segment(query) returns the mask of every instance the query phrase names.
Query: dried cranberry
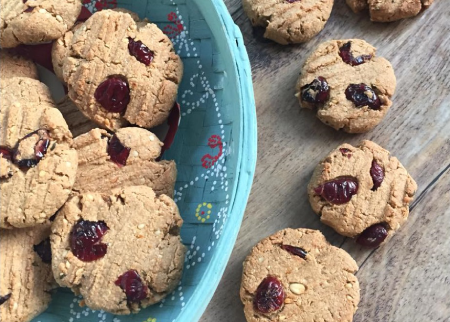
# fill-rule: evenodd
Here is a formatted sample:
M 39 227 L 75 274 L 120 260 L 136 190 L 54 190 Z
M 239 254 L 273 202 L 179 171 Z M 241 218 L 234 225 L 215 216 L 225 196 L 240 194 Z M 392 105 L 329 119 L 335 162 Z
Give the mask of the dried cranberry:
M 47 238 L 37 245 L 34 245 L 34 251 L 37 253 L 44 263 L 51 263 L 52 257 L 51 246 L 50 242 L 50 238 Z
M 327 182 L 314 189 L 315 193 L 321 196 L 326 200 L 334 204 L 344 204 L 350 201 L 353 195 L 357 194 L 358 188 L 358 183 L 356 179 L 352 177 L 340 177 L 333 180 Z
M 148 66 L 150 65 L 154 58 L 154 52 L 152 51 L 145 45 L 140 41 L 136 41 L 133 39 L 129 37 L 129 41 L 128 48 L 131 55 L 135 57 L 138 61 Z
M 285 0 L 289 3 L 292 3 L 300 1 L 301 0 Z
M 6 147 L 0 147 L 0 156 L 5 159 L 10 160 L 12 159 L 12 154 L 13 154 L 12 150 Z
M 101 221 L 93 222 L 95 221 L 90 221 L 80 220 L 73 228 L 70 234 L 70 246 L 74 255 L 82 261 L 89 262 L 102 258 L 106 253 L 107 249 L 107 245 L 100 242 L 103 237 L 109 228 L 107 226 L 105 222 Z
M 253 302 L 254 309 L 260 312 L 265 313 L 271 313 L 280 309 L 284 302 L 286 295 L 284 291 L 283 287 L 281 283 L 277 278 L 272 276 L 268 276 L 261 282 L 257 289 Z
M 304 259 L 306 258 L 307 254 L 307 252 L 303 249 L 302 248 L 289 245 L 281 245 L 281 248 L 287 251 L 292 254 L 300 257 Z
M 107 110 L 111 112 L 115 112 L 120 113 L 124 111 L 128 105 L 130 101 L 130 91 L 129 86 L 125 78 L 119 75 L 114 75 L 109 77 L 103 82 L 99 85 L 94 94 L 94 96 L 98 103 Z
M 385 173 L 384 174 L 384 169 L 374 160 L 373 159 L 372 164 L 370 171 L 370 174 L 372 178 L 373 182 L 373 185 L 372 190 L 374 191 L 378 189 L 381 185 L 384 179 Z
M 4 296 L 0 296 L 0 305 L 4 304 L 8 299 L 9 301 L 10 296 L 11 298 L 11 293 L 8 294 Z
M 27 13 L 28 13 L 33 11 L 35 7 L 32 7 L 28 6 L 27 9 L 26 9 L 22 12 Z
M 340 148 L 339 150 L 342 154 L 344 156 L 348 156 L 346 157 L 351 158 L 352 154 L 351 152 L 353 152 L 349 149 L 345 148 Z
M 350 84 L 347 88 L 345 92 L 346 98 L 354 103 L 356 107 L 368 106 L 372 109 L 377 110 L 381 107 L 381 102 L 379 98 L 372 88 L 363 83 L 359 84 Z
M 130 148 L 124 146 L 119 140 L 115 134 L 109 141 L 108 145 L 107 152 L 109 155 L 111 160 L 115 163 L 120 166 L 125 166 L 130 153 Z
M 143 282 L 140 276 L 136 270 L 129 270 L 119 277 L 115 283 L 116 285 L 121 287 L 121 289 L 125 292 L 128 302 L 138 302 L 144 299 L 148 296 L 148 288 Z
M 318 78 L 314 79 L 311 83 L 306 85 L 301 88 L 301 97 L 303 101 L 310 103 L 316 104 L 320 104 L 324 103 L 329 99 L 330 95 L 330 89 L 328 83 L 324 77 L 319 76 Z
M 31 133 L 20 139 L 15 149 L 13 157 L 14 162 L 21 168 L 30 168 L 36 166 L 39 162 L 45 155 L 48 149 L 50 143 L 50 139 L 49 135 L 47 131 L 43 129 L 40 129 Z
M 372 58 L 372 55 L 362 55 L 355 57 L 352 55 L 351 50 L 351 43 L 350 41 L 342 45 L 339 49 L 339 54 L 343 61 L 348 64 L 352 66 L 356 66 L 364 63 L 368 61 Z
M 380 245 L 386 238 L 388 234 L 386 227 L 382 224 L 376 224 L 372 226 L 363 231 L 356 241 L 359 244 L 366 247 L 373 248 L 374 248 Z

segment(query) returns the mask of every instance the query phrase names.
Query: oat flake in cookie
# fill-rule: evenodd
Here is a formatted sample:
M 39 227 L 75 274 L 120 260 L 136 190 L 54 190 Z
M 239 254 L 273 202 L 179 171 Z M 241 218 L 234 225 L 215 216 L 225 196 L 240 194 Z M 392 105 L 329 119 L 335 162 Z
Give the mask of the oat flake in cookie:
M 53 215 L 66 201 L 71 191 L 75 180 L 78 160 L 76 150 L 71 147 L 72 141 L 72 136 L 62 115 L 54 106 L 48 88 L 42 83 L 36 80 L 28 78 L 11 78 L 6 80 L 0 79 L 0 89 L 2 93 L 0 112 L 0 160 L 1 228 L 20 228 L 33 226 L 44 222 Z
M 105 130 L 95 129 L 74 139 L 74 146 L 77 150 L 79 158 L 78 173 L 73 189 L 74 193 L 83 193 L 91 191 L 109 194 L 115 188 L 137 185 L 145 185 L 153 189 L 157 195 L 164 194 L 172 197 L 177 173 L 175 161 L 155 161 L 160 155 L 163 144 L 154 134 L 147 130 L 133 127 L 119 129 L 114 135 L 108 134 Z
M 51 259 L 50 246 L 48 238 L 50 233 L 50 224 L 48 223 L 31 228 L 0 231 L 0 321 L 5 322 L 28 322 L 45 310 L 50 302 L 51 298 L 50 292 L 55 286 L 51 266 L 48 259 Z
M 396 87 L 396 80 L 392 66 L 387 60 L 381 57 L 377 57 L 375 48 L 363 40 L 354 39 L 346 40 L 333 40 L 321 44 L 306 61 L 302 69 L 296 88 L 296 94 L 302 107 L 317 110 L 317 116 L 321 121 L 337 130 L 341 129 L 349 133 L 363 133 L 372 129 L 381 122 L 392 104 L 391 100 Z
M 397 158 L 390 156 L 389 152 L 371 141 L 364 141 L 357 147 L 347 144 L 343 144 L 333 151 L 316 167 L 308 187 L 309 200 L 314 211 L 319 214 L 322 222 L 332 227 L 339 233 L 345 236 L 356 238 L 358 243 L 368 247 L 377 247 L 390 235 L 394 234 L 407 219 L 409 212 L 409 205 L 412 201 L 418 186 Z
M 248 322 L 272 322 L 287 321 L 292 322 L 315 321 L 324 321 L 333 322 L 352 321 L 360 299 L 359 286 L 355 273 L 359 268 L 350 255 L 343 250 L 329 244 L 319 231 L 307 229 L 284 229 L 260 241 L 253 249 L 244 262 L 243 273 L 240 294 L 244 307 L 244 312 Z
M 55 279 L 62 286 L 70 287 L 76 293 L 82 295 L 87 306 L 95 310 L 103 310 L 116 314 L 136 313 L 141 309 L 160 301 L 177 286 L 181 278 L 186 248 L 182 243 L 179 234 L 182 223 L 175 201 L 164 195 L 157 197 L 151 188 L 142 185 L 120 189 L 109 195 L 103 195 L 96 193 L 88 193 L 76 196 L 66 203 L 53 222 L 51 240 L 53 257 L 52 262 Z
M 183 68 L 181 60 L 174 50 L 173 45 L 168 37 L 154 24 L 134 21 L 130 14 L 111 10 L 104 10 L 95 13 L 78 29 L 74 33 L 68 56 L 63 65 L 63 76 L 68 86 L 70 98 L 86 116 L 107 129 L 116 130 L 130 123 L 147 128 L 160 124 L 168 117 L 170 111 L 174 104 L 182 74 Z
M 283 45 L 295 43 L 302 43 L 308 41 L 319 33 L 324 27 L 330 15 L 333 6 L 334 0 L 242 0 L 244 10 L 254 26 L 266 27 L 264 37 L 275 41 Z
M 82 5 L 81 0 L 0 0 L 0 47 L 7 48 L 15 47 L 21 44 L 33 44 L 51 41 L 60 37 L 69 29 L 72 27 L 81 11 Z

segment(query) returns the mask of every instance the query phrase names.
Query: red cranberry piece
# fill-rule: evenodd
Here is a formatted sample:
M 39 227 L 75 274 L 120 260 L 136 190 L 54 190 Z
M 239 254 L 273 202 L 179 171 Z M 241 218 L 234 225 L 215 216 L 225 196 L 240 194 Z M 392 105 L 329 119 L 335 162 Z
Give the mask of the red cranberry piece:
M 125 110 L 130 101 L 130 91 L 129 86 L 127 82 L 123 76 L 118 75 L 114 75 L 109 77 L 103 82 L 99 85 L 94 94 L 94 96 L 98 103 L 107 110 L 111 112 L 121 113 Z
M 51 263 L 52 257 L 51 246 L 50 242 L 50 238 L 47 238 L 37 245 L 34 245 L 34 251 L 37 253 L 44 263 Z
M 307 254 L 307 252 L 303 249 L 302 248 L 289 245 L 281 245 L 281 248 L 287 251 L 292 254 L 300 257 L 304 259 L 306 258 Z
M 349 149 L 345 148 L 340 148 L 339 150 L 342 154 L 344 156 L 348 156 L 346 157 L 351 158 L 352 154 L 351 152 L 353 152 Z
M 70 234 L 70 246 L 73 253 L 76 257 L 85 262 L 90 262 L 96 260 L 105 256 L 107 249 L 107 245 L 100 242 L 103 237 L 109 228 L 107 226 L 105 222 L 101 221 L 93 222 L 95 221 L 90 221 L 80 220 L 73 228 Z
M 131 149 L 122 145 L 122 144 L 119 140 L 115 134 L 110 140 L 108 144 L 107 152 L 109 155 L 111 160 L 119 166 L 125 166 Z
M 280 309 L 284 302 L 286 296 L 285 292 L 281 283 L 277 278 L 272 276 L 268 276 L 261 282 L 257 289 L 253 302 L 254 309 L 260 312 L 265 313 L 271 313 L 276 311 Z
M 301 0 L 285 0 L 289 3 L 292 3 L 300 1 Z
M 6 160 L 11 160 L 12 158 L 12 150 L 6 147 L 0 147 L 0 154 L 1 158 L 8 159 Z
M 339 205 L 340 204 L 344 204 L 350 201 L 353 195 L 357 194 L 358 188 L 358 183 L 356 179 L 351 177 L 340 177 L 333 180 L 327 182 L 314 189 L 315 193 L 319 195 L 329 202 Z
M 362 83 L 360 84 L 350 84 L 347 88 L 345 92 L 346 98 L 354 103 L 356 107 L 368 106 L 372 109 L 377 110 L 381 107 L 381 102 L 379 98 L 372 88 Z
M 129 37 L 129 41 L 128 48 L 131 55 L 135 57 L 138 61 L 148 66 L 150 65 L 154 58 L 154 52 L 152 51 L 145 45 L 140 41 L 136 41 L 133 39 Z
M 351 52 L 351 42 L 347 42 L 339 48 L 339 54 L 343 61 L 348 64 L 352 66 L 356 66 L 364 63 L 368 61 L 372 58 L 372 55 L 361 55 L 356 57 L 355 58 Z
M 330 95 L 330 89 L 328 83 L 324 77 L 319 76 L 318 78 L 314 79 L 311 83 L 306 85 L 301 88 L 301 97 L 303 101 L 315 104 L 320 104 L 324 103 L 329 99 Z
M 378 247 L 386 238 L 388 234 L 386 227 L 382 224 L 376 224 L 372 226 L 363 231 L 356 241 L 359 244 L 366 247 L 373 248 Z
M 138 302 L 144 299 L 148 296 L 148 288 L 143 282 L 140 276 L 136 270 L 129 270 L 119 277 L 115 283 L 116 285 L 121 287 L 121 289 L 125 292 L 128 302 Z
M 384 174 L 384 169 L 374 160 L 373 159 L 372 164 L 370 171 L 370 174 L 372 178 L 374 184 L 372 190 L 374 191 L 378 189 L 381 185 L 384 179 L 385 173 Z
M 43 129 L 40 129 L 31 133 L 20 139 L 15 149 L 13 157 L 14 162 L 21 168 L 30 168 L 36 166 L 39 162 L 45 155 L 48 149 L 50 143 L 50 139 L 49 135 L 47 131 Z
M 10 296 L 11 298 L 11 293 L 8 294 L 4 296 L 0 296 L 0 305 L 4 304 L 8 299 L 9 301 Z

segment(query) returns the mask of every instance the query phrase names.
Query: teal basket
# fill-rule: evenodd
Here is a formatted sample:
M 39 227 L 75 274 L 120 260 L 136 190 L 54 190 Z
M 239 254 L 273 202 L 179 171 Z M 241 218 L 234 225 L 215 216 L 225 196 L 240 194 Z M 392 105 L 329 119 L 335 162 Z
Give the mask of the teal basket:
M 75 296 L 67 289 L 58 289 L 48 310 L 32 321 L 35 322 L 194 322 L 199 320 L 216 289 L 227 263 L 239 231 L 250 190 L 256 164 L 257 130 L 250 65 L 240 30 L 233 22 L 222 0 L 125 0 L 113 1 L 109 0 L 95 1 L 84 0 L 84 5 L 92 12 L 106 8 L 121 7 L 131 10 L 157 24 L 172 40 L 184 64 L 184 77 L 179 91 L 178 100 L 181 106 L 181 123 L 172 146 L 165 154 L 165 159 L 173 159 L 177 162 L 178 170 L 175 198 L 184 221 L 181 233 L 183 241 L 188 248 L 182 280 L 176 290 L 162 302 L 143 310 L 138 314 L 126 316 L 115 316 L 102 311 L 93 311 L 78 304 L 81 298 Z

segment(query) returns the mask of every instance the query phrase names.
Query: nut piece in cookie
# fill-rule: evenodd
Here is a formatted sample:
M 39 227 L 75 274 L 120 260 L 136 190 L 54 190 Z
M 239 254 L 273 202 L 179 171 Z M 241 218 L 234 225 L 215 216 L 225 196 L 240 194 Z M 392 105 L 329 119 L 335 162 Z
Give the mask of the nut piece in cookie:
M 30 321 L 46 309 L 51 299 L 50 291 L 56 286 L 53 276 L 51 265 L 51 253 L 49 240 L 50 230 L 50 225 L 47 221 L 45 224 L 30 228 L 7 230 L 2 230 L 0 234 L 0 320 L 6 322 L 15 322 Z
M 314 211 L 319 214 L 322 222 L 330 226 L 342 235 L 355 238 L 358 243 L 364 246 L 373 248 L 378 246 L 389 236 L 394 234 L 407 219 L 409 212 L 409 205 L 412 201 L 418 186 L 397 158 L 390 156 L 390 153 L 371 141 L 363 141 L 357 148 L 347 144 L 343 144 L 329 154 L 316 168 L 308 187 L 309 200 Z
M 101 309 L 116 314 L 136 313 L 141 309 L 160 301 L 177 286 L 181 278 L 186 248 L 181 241 L 179 232 L 183 222 L 175 202 L 165 195 L 157 197 L 152 189 L 144 186 L 134 186 L 116 190 L 109 194 L 87 193 L 75 196 L 61 209 L 53 224 L 51 239 L 53 272 L 58 283 L 62 286 L 70 287 L 76 293 L 82 295 L 87 306 L 95 310 Z
M 73 190 L 77 193 L 83 193 L 93 191 L 104 193 L 109 193 L 113 189 L 126 186 L 145 185 L 152 188 L 157 195 L 164 194 L 172 197 L 177 173 L 175 161 L 155 161 L 160 156 L 163 143 L 152 133 L 144 129 L 131 127 L 119 129 L 114 135 L 108 134 L 105 130 L 95 129 L 74 139 L 74 146 L 77 150 L 79 158 L 78 172 Z
M 0 191 L 2 200 L 1 205 L 0 228 L 20 228 L 33 226 L 43 223 L 49 218 L 62 206 L 69 196 L 76 177 L 78 159 L 76 150 L 72 146 L 72 136 L 62 115 L 54 106 L 48 88 L 42 83 L 34 79 L 13 77 L 5 80 L 0 78 L 0 88 L 2 95 L 0 114 Z
M 131 123 L 146 128 L 152 127 L 162 123 L 168 116 L 174 104 L 183 71 L 181 59 L 175 52 L 171 41 L 156 25 L 143 21 L 136 22 L 130 14 L 111 10 L 104 10 L 95 13 L 74 33 L 72 41 L 68 51 L 68 55 L 63 64 L 63 76 L 68 86 L 70 98 L 85 115 L 102 127 L 115 131 Z
M 343 250 L 329 244 L 319 231 L 307 229 L 284 229 L 260 241 L 252 250 L 245 260 L 241 285 L 240 296 L 244 306 L 244 312 L 248 322 L 270 321 L 327 321 L 331 322 L 352 321 L 360 299 L 359 284 L 355 274 L 358 269 L 356 262 Z
M 38 79 L 38 74 L 36 65 L 31 61 L 22 57 L 13 55 L 4 50 L 0 50 L 0 78 L 4 79 L 8 78 L 17 77 L 26 77 L 34 79 Z
M 318 34 L 324 27 L 330 15 L 333 6 L 334 0 L 242 0 L 243 6 L 245 12 L 254 26 L 266 27 L 264 37 L 272 40 L 284 45 L 289 44 L 306 42 Z
M 396 80 L 392 66 L 387 60 L 381 57 L 377 57 L 375 48 L 363 40 L 352 39 L 348 40 L 334 40 L 323 43 L 317 48 L 305 62 L 296 86 L 296 95 L 302 107 L 316 110 L 318 119 L 337 130 L 341 129 L 349 133 L 363 133 L 369 131 L 382 121 L 392 104 L 391 100 L 396 87 Z

